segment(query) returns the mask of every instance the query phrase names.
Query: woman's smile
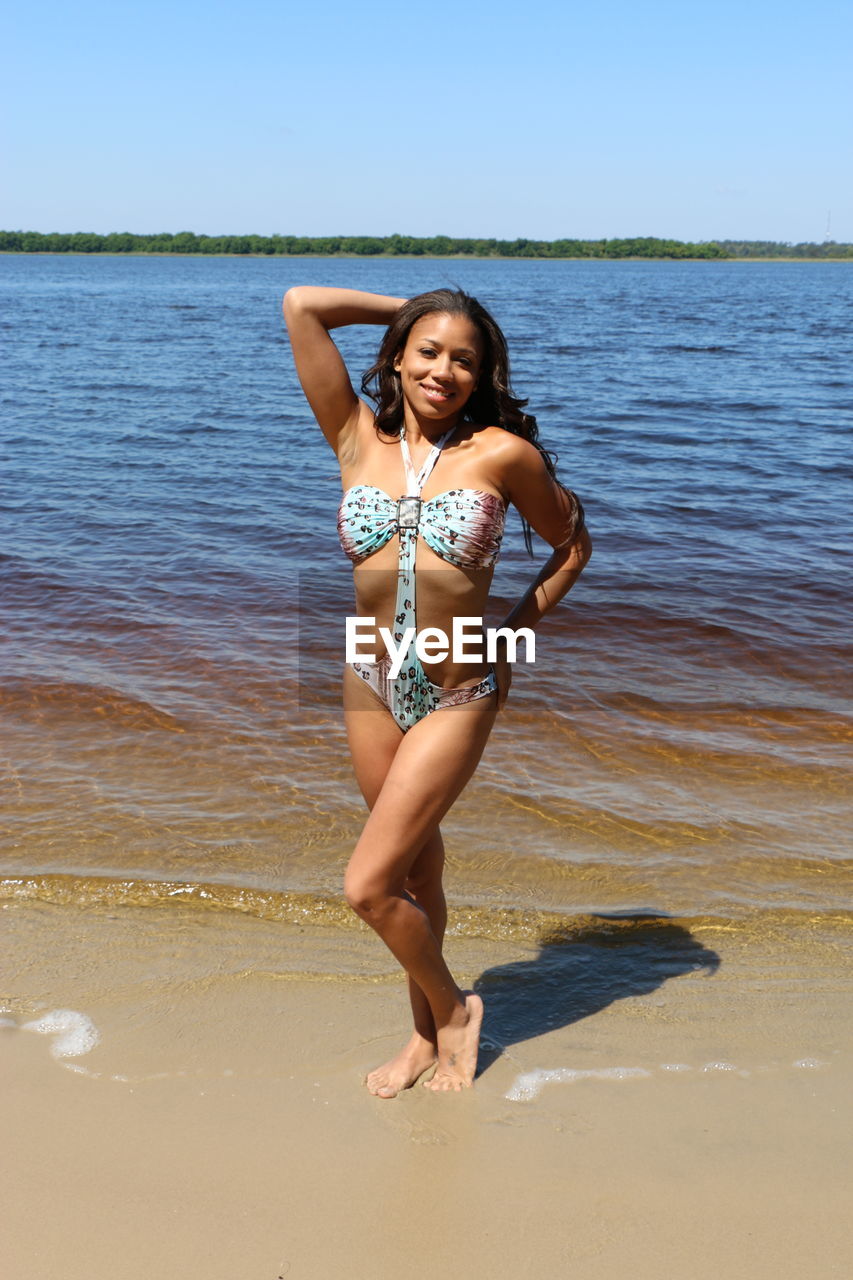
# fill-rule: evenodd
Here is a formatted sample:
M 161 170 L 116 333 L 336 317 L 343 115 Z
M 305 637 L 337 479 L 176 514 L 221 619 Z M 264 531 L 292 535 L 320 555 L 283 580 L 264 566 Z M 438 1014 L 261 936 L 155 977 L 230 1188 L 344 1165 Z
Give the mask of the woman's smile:
M 421 388 L 429 400 L 439 403 L 444 403 L 455 394 L 450 388 L 443 388 L 432 384 L 422 383 Z

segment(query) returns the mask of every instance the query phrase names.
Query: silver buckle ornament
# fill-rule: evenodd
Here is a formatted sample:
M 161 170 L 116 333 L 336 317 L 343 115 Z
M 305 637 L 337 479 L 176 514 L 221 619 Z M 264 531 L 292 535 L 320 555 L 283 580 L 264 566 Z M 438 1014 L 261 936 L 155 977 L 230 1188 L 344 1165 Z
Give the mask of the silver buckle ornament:
M 419 524 L 421 505 L 421 499 L 416 496 L 403 496 L 398 500 L 397 509 L 397 529 L 417 529 Z

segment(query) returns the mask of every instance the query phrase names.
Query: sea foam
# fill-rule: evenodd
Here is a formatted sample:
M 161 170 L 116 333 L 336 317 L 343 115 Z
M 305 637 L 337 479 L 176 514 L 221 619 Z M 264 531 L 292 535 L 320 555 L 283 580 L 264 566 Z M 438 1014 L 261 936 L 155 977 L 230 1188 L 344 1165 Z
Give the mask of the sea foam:
M 82 1056 L 90 1051 L 100 1041 L 100 1034 L 91 1019 L 86 1015 L 73 1010 L 59 1009 L 47 1013 L 32 1021 L 22 1024 L 20 1029 L 55 1037 L 50 1046 L 51 1055 L 59 1060 Z
M 517 1102 L 533 1101 L 540 1093 L 544 1085 L 551 1083 L 572 1083 L 586 1079 L 618 1081 L 630 1079 L 648 1078 L 653 1074 L 653 1070 L 637 1067 L 611 1067 L 594 1069 L 559 1068 L 555 1069 L 536 1069 L 520 1074 L 505 1095 L 506 1100 Z M 749 1078 L 755 1072 L 762 1073 L 786 1068 L 778 1064 L 774 1067 L 759 1067 L 748 1070 L 726 1060 L 718 1060 L 705 1063 L 696 1068 L 682 1062 L 660 1063 L 658 1070 L 669 1075 L 694 1071 L 705 1074 L 711 1073 L 734 1074 L 742 1078 Z M 827 1061 L 812 1057 L 805 1057 L 790 1063 L 794 1070 L 820 1070 L 830 1065 Z
M 569 1068 L 549 1069 L 537 1069 L 519 1075 L 511 1088 L 505 1096 L 510 1101 L 529 1101 L 537 1097 L 543 1086 L 548 1083 L 556 1082 L 573 1083 L 582 1079 L 620 1080 L 648 1077 L 651 1073 L 646 1069 L 635 1067 L 611 1067 L 596 1069 L 573 1069 Z

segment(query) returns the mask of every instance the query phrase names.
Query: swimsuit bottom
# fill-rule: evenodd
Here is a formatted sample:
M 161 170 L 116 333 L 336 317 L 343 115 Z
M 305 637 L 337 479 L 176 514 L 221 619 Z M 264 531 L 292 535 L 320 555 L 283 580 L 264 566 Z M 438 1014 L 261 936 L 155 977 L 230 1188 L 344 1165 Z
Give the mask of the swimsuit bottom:
M 389 711 L 404 732 L 433 711 L 447 707 L 465 704 L 497 692 L 497 678 L 493 667 L 481 681 L 473 685 L 447 689 L 431 683 L 425 676 L 414 685 L 388 676 L 392 661 L 390 655 L 386 654 L 375 663 L 356 662 L 349 664 L 358 677 L 364 681 Z

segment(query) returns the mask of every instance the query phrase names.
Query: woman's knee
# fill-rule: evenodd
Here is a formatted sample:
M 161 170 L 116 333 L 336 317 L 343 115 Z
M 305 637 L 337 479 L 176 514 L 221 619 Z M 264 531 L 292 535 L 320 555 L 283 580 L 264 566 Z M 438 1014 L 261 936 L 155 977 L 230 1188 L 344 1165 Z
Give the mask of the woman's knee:
M 379 916 L 393 895 L 389 886 L 381 877 L 348 868 L 344 878 L 344 895 L 350 907 L 361 917 L 367 919 Z

